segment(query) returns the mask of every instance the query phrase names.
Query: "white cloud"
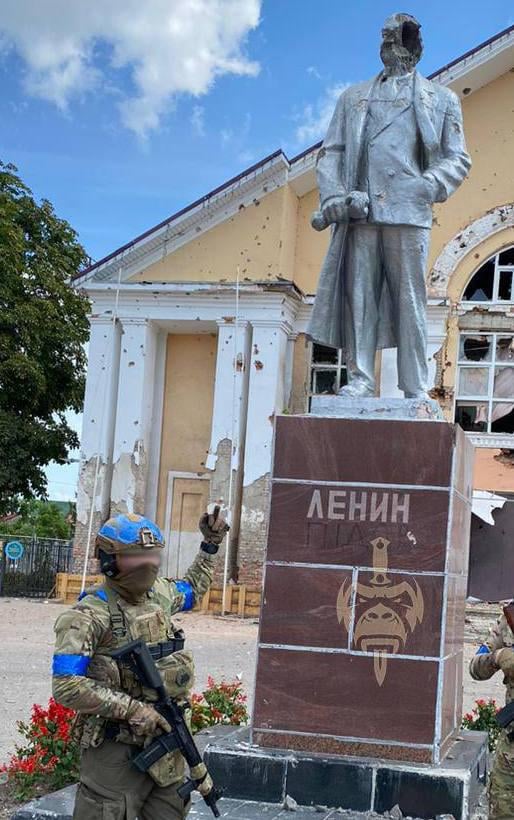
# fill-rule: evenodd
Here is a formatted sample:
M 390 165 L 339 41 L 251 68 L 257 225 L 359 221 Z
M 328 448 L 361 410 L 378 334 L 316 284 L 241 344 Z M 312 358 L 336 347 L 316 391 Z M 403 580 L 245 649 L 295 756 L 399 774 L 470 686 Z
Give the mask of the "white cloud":
M 319 80 L 321 80 L 322 76 L 318 70 L 315 66 L 308 66 L 306 70 L 308 74 L 314 77 Z
M 105 67 L 106 54 L 111 70 L 129 72 L 134 92 L 118 103 L 123 124 L 141 137 L 158 127 L 161 119 L 179 94 L 202 95 L 208 92 L 216 78 L 225 74 L 256 76 L 260 67 L 243 53 L 245 38 L 259 23 L 262 0 L 97 0 L 3 0 L 0 21 L 0 51 L 14 49 L 26 64 L 25 87 L 29 94 L 48 100 L 64 109 L 74 99 L 94 89 L 98 90 L 111 84 L 100 59 L 101 48 Z
M 191 117 L 191 124 L 194 132 L 197 136 L 201 137 L 205 137 L 205 123 L 204 119 L 205 109 L 199 105 L 195 105 Z
M 298 144 L 312 143 L 324 137 L 332 116 L 337 101 L 340 95 L 351 83 L 339 83 L 328 87 L 320 98 L 313 104 L 307 104 L 301 112 L 295 115 L 294 119 L 299 122 L 295 133 Z

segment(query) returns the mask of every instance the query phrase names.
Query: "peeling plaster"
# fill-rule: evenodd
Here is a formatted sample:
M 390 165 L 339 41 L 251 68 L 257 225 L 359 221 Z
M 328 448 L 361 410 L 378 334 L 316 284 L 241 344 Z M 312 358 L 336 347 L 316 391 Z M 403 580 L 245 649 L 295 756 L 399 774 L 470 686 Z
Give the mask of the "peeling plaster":
M 445 298 L 451 276 L 462 260 L 472 251 L 485 240 L 509 227 L 514 226 L 514 204 L 507 204 L 495 208 L 472 223 L 453 237 L 446 245 L 436 260 L 428 278 L 428 282 L 431 296 Z
M 111 513 L 139 513 L 143 511 L 145 505 L 146 475 L 147 459 L 144 444 L 141 440 L 137 440 L 132 453 L 122 453 L 114 464 L 111 492 Z
M 80 470 L 77 492 L 77 523 L 87 527 L 89 522 L 89 517 L 91 513 L 91 504 L 94 503 L 94 513 L 101 515 L 105 513 L 104 507 L 105 503 L 102 497 L 104 492 L 102 492 L 108 466 L 102 459 L 98 465 L 98 474 L 95 498 L 93 500 L 93 491 L 97 466 L 97 458 L 93 457 L 86 461 L 83 461 Z
M 210 443 L 205 465 L 208 470 L 215 470 L 220 446 L 223 441 L 231 441 L 232 435 L 238 444 L 233 448 L 232 459 L 232 469 L 239 470 L 244 432 L 244 420 L 248 388 L 248 369 L 245 362 L 249 356 L 250 338 L 250 328 L 247 322 L 242 322 L 238 328 L 236 362 L 234 363 L 234 338 L 235 329 L 233 325 L 225 323 L 219 325 L 215 381 L 215 389 Z M 235 413 L 234 426 L 232 422 L 232 405 Z M 234 394 L 234 364 L 235 368 L 235 397 Z

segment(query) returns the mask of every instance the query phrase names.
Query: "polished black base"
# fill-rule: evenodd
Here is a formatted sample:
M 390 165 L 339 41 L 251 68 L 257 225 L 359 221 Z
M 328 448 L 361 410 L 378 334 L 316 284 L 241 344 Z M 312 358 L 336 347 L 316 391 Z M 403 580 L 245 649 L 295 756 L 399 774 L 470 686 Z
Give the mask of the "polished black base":
M 250 744 L 249 730 L 239 729 L 212 740 L 206 747 L 205 759 L 214 781 L 222 787 L 227 798 L 282 804 L 287 794 L 302 806 L 324 806 L 362 811 L 386 812 L 398 804 L 405 817 L 432 818 L 442 814 L 452 814 L 456 820 L 468 820 L 484 786 L 487 770 L 487 735 L 479 732 L 461 732 L 441 765 L 406 764 L 385 760 L 329 756 L 259 748 Z

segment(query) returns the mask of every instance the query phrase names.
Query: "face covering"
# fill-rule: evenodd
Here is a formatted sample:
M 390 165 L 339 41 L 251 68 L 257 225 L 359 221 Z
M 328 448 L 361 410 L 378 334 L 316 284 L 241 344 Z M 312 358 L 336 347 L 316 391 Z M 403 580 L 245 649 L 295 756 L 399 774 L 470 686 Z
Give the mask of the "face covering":
M 154 564 L 146 563 L 118 574 L 115 578 L 106 578 L 106 583 L 119 594 L 124 598 L 130 602 L 136 602 L 142 598 L 146 592 L 150 590 L 154 584 L 158 574 L 159 567 Z

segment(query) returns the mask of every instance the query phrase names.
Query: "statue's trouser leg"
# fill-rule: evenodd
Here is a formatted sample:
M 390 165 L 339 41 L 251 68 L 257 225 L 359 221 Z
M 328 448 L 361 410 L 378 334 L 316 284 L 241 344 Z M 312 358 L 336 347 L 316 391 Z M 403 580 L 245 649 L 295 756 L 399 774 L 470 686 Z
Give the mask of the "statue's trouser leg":
M 375 386 L 375 358 L 377 343 L 378 310 L 383 276 L 380 254 L 380 228 L 376 226 L 353 224 L 348 230 L 345 252 L 345 298 L 344 313 L 347 369 L 349 385 L 374 392 Z
M 398 382 L 400 389 L 410 395 L 425 392 L 427 388 L 428 371 L 427 364 L 426 299 L 426 266 L 430 237 L 429 229 L 405 225 L 392 226 L 382 226 L 381 232 L 383 261 L 392 304 L 393 319 L 397 340 Z

